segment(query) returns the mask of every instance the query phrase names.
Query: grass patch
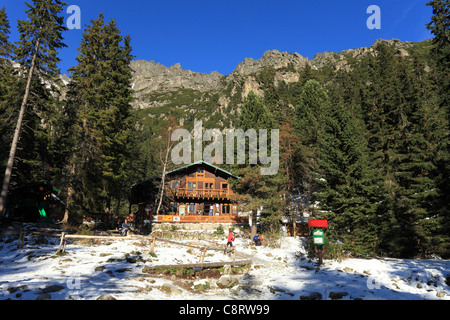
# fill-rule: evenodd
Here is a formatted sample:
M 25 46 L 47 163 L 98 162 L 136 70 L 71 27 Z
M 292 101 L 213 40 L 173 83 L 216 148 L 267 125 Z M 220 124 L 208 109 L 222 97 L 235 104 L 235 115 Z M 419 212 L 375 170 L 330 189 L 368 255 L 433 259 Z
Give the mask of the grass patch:
M 194 285 L 194 289 L 198 291 L 206 291 L 210 289 L 211 287 L 210 283 L 207 280 L 206 282 Z

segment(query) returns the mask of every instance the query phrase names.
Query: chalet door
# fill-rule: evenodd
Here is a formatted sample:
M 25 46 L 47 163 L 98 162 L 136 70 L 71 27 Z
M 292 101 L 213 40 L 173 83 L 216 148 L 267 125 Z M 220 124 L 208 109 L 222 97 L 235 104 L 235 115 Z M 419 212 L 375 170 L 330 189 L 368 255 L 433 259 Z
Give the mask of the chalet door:
M 218 216 L 220 215 L 220 208 L 219 204 L 215 204 L 215 215 Z
M 230 205 L 228 204 L 223 204 L 222 207 L 222 214 L 227 215 L 231 214 L 230 213 Z
M 198 209 L 198 214 L 200 215 L 204 215 L 204 210 L 205 206 L 204 203 L 201 203 L 197 205 Z
M 207 215 L 212 216 L 213 214 L 213 205 L 211 204 L 205 203 L 204 208 L 204 214 Z

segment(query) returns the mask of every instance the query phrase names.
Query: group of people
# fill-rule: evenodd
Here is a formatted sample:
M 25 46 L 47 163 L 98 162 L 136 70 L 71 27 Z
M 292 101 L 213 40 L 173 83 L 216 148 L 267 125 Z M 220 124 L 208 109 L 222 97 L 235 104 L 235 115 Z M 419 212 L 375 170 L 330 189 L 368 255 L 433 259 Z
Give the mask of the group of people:
M 233 242 L 235 239 L 234 235 L 233 234 L 232 229 L 229 229 L 228 237 L 227 242 L 227 246 L 233 247 Z M 255 246 L 261 246 L 263 238 L 257 233 L 256 233 L 252 240 L 253 240 Z

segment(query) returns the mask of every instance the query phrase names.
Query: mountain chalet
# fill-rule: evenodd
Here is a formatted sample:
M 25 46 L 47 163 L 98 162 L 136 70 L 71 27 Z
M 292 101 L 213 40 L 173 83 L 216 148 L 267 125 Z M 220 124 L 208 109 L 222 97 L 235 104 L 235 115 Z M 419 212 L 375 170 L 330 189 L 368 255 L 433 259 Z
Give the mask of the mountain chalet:
M 199 161 L 167 172 L 165 176 L 163 203 L 159 212 L 155 213 L 158 201 L 158 195 L 162 182 L 161 176 L 151 178 L 140 182 L 132 186 L 130 204 L 139 204 L 137 216 L 153 222 L 192 223 L 240 223 L 249 218 L 238 216 L 239 209 L 236 197 L 228 182 L 228 178 L 237 178 L 231 173 L 204 161 Z

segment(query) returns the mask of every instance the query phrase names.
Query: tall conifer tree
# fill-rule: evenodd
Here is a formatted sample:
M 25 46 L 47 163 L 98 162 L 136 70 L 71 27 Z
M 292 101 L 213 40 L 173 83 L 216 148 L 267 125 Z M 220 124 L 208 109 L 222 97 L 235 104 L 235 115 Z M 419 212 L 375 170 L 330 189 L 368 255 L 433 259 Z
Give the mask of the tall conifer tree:
M 450 241 L 448 236 L 450 232 L 450 132 L 450 39 L 450 0 L 432 0 L 426 4 L 432 7 L 433 11 L 433 15 L 430 22 L 427 26 L 434 36 L 433 41 L 432 57 L 435 61 L 435 69 L 437 73 L 437 83 L 439 95 L 439 102 L 440 108 L 446 112 L 447 124 L 446 134 L 441 139 L 440 149 L 437 166 L 439 171 L 439 179 L 437 186 L 440 194 L 438 207 L 440 212 L 440 217 L 442 217 L 440 234 L 444 235 L 445 240 L 439 241 L 444 243 L 442 253 L 446 257 L 450 257 Z
M 251 232 L 252 238 L 257 230 L 257 216 L 258 210 L 263 209 L 263 214 L 261 217 L 261 222 L 266 231 L 278 231 L 277 225 L 280 216 L 283 212 L 284 204 L 283 196 L 286 178 L 279 172 L 273 175 L 261 175 L 261 164 L 250 164 L 248 160 L 249 154 L 246 154 L 246 164 L 238 166 L 234 173 L 241 178 L 231 181 L 233 189 L 238 195 L 244 205 L 244 211 L 252 211 L 252 225 Z M 267 147 L 269 152 L 274 152 L 270 143 L 271 139 L 270 130 L 276 128 L 274 119 L 272 115 L 266 107 L 262 98 L 258 96 L 252 90 L 247 97 L 242 108 L 237 127 L 245 132 L 250 129 L 254 129 L 258 135 L 260 129 L 268 129 L 268 140 Z M 260 149 L 257 147 L 251 150 L 259 153 Z
M 323 137 L 323 133 L 325 126 L 325 120 L 330 108 L 330 103 L 328 95 L 324 89 L 317 80 L 308 80 L 303 87 L 299 103 L 296 108 L 296 112 L 295 116 L 296 122 L 295 124 L 298 141 L 296 155 L 296 166 L 297 180 L 300 184 L 300 191 L 304 194 L 306 202 L 313 202 L 314 194 L 317 190 L 317 184 L 315 180 L 315 176 L 319 171 L 319 157 L 320 147 Z
M 43 80 L 54 80 L 59 71 L 56 64 L 61 60 L 57 56 L 58 50 L 64 47 L 62 32 L 66 30 L 64 23 L 64 19 L 60 14 L 65 3 L 58 0 L 33 0 L 32 4 L 26 3 L 28 10 L 26 11 L 28 18 L 26 21 L 18 20 L 18 29 L 20 33 L 20 40 L 15 48 L 14 59 L 23 69 L 23 73 L 27 75 L 27 80 L 11 148 L 0 195 L 0 214 L 4 210 L 17 148 L 22 127 L 22 123 L 32 87 L 32 81 L 39 83 Z
M 9 41 L 10 27 L 5 8 L 0 9 L 0 155 L 0 168 L 3 170 L 6 166 L 8 151 L 9 153 L 8 147 L 13 136 L 14 120 L 16 116 L 15 110 L 11 107 L 13 99 L 17 94 L 16 90 L 18 89 L 16 85 L 17 81 L 12 64 L 10 60 L 12 46 Z
M 74 210 L 73 204 L 75 199 L 81 209 L 92 212 L 111 212 L 113 201 L 117 204 L 126 197 L 125 190 L 128 184 L 132 170 L 130 148 L 132 143 L 133 123 L 130 104 L 132 100 L 131 81 L 132 76 L 130 64 L 132 57 L 131 52 L 130 37 L 121 35 L 114 19 L 105 24 L 103 13 L 98 18 L 91 21 L 91 25 L 85 30 L 77 59 L 78 64 L 70 70 L 72 77 L 72 81 L 69 92 L 69 104 L 76 115 L 73 131 L 75 143 L 73 157 L 70 162 L 69 170 L 74 177 L 71 183 L 69 198 L 69 208 Z
M 321 170 L 316 179 L 319 189 L 316 196 L 320 203 L 320 208 L 324 211 L 323 216 L 330 220 L 331 230 L 335 239 L 343 240 L 344 248 L 357 255 L 367 255 L 374 254 L 378 246 L 378 222 L 377 215 L 379 211 L 378 205 L 381 186 L 381 178 L 370 162 L 367 142 L 364 138 L 365 128 L 354 114 L 345 105 L 337 104 L 335 108 L 331 108 L 325 122 L 323 137 L 321 141 L 319 165 Z
M 428 76 L 424 71 L 426 67 L 417 60 L 410 60 L 395 55 L 394 49 L 385 45 L 378 45 L 377 56 L 373 58 L 370 79 L 362 89 L 363 94 L 361 101 L 369 133 L 368 138 L 372 159 L 384 176 L 386 195 L 384 202 L 386 210 L 381 223 L 381 248 L 391 255 L 406 257 L 412 257 L 422 254 L 433 228 L 427 223 L 436 202 L 438 177 L 437 162 L 440 157 L 439 146 L 445 137 L 445 117 L 439 116 L 440 110 L 437 106 L 430 87 L 424 87 Z

